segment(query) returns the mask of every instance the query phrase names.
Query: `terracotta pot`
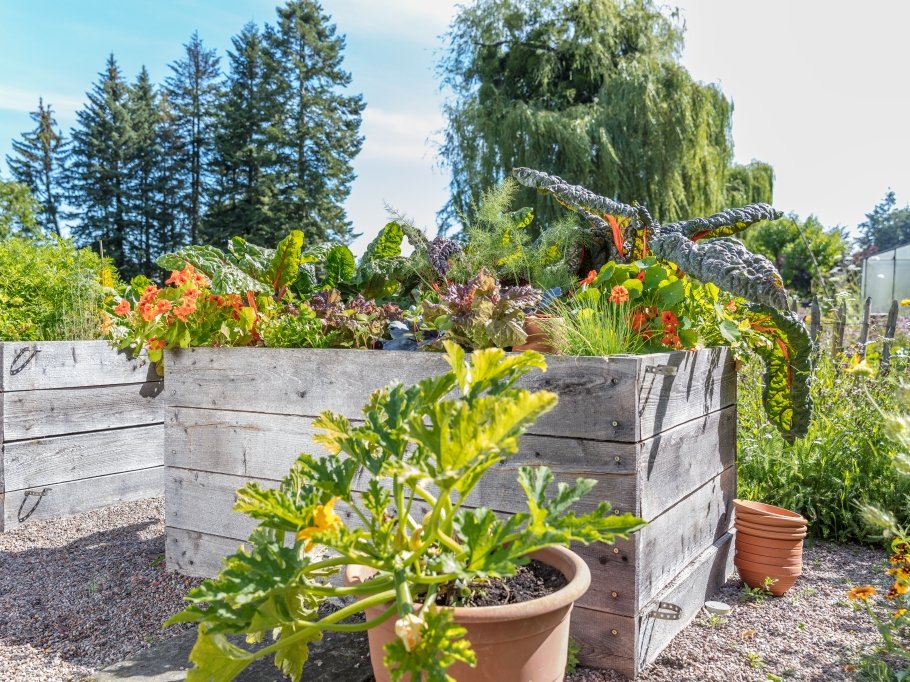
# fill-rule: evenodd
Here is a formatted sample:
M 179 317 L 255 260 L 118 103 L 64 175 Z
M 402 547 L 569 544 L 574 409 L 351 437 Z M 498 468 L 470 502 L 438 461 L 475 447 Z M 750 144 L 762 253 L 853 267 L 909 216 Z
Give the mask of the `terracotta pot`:
M 735 544 L 736 551 L 742 551 L 756 555 L 773 557 L 774 556 L 789 556 L 802 555 L 802 541 L 775 541 L 783 543 L 778 546 L 766 546 L 754 543 L 750 541 L 750 537 L 737 533 Z
M 777 556 L 773 555 L 770 556 L 752 552 L 737 546 L 735 554 L 735 559 L 744 562 L 753 562 L 785 566 L 794 566 L 802 564 L 802 552 L 801 548 L 794 552 L 783 553 Z
M 781 577 L 769 576 L 777 580 L 769 587 L 769 591 L 776 596 L 783 596 L 795 583 L 798 576 L 787 576 Z M 767 574 L 760 571 L 752 571 L 748 569 L 738 569 L 740 576 L 747 585 L 752 588 L 763 587 L 764 580 Z
M 802 546 L 803 538 L 788 538 L 784 539 L 763 537 L 759 535 L 755 535 L 739 527 L 737 530 L 735 543 L 738 547 L 741 543 L 764 548 L 789 550 L 797 546 Z
M 557 352 L 552 345 L 550 335 L 546 330 L 544 325 L 540 321 L 546 319 L 548 324 L 558 325 L 563 323 L 562 318 L 545 316 L 529 315 L 525 317 L 524 325 L 524 329 L 528 336 L 525 343 L 511 348 L 515 352 L 519 352 L 530 350 L 548 354 L 554 354 Z
M 764 515 L 736 510 L 736 518 L 747 522 L 753 524 L 776 528 L 782 531 L 805 529 L 807 524 L 804 520 L 790 519 L 778 516 Z
M 736 517 L 735 526 L 739 531 L 741 529 L 748 534 L 763 537 L 785 540 L 802 540 L 806 535 L 806 527 L 794 530 L 775 527 L 764 526 L 756 523 L 752 523 Z
M 529 555 L 559 570 L 569 583 L 557 592 L 528 602 L 490 607 L 460 607 L 454 609 L 454 621 L 467 628 L 467 636 L 477 656 L 477 666 L 472 668 L 456 662 L 447 672 L 459 682 L 559 682 L 563 681 L 568 649 L 570 615 L 574 602 L 587 591 L 591 580 L 590 569 L 577 554 L 561 547 L 550 547 Z M 393 617 L 368 632 L 371 660 L 377 682 L 387 682 L 391 678 L 382 663 L 384 645 L 395 638 Z M 345 568 L 345 582 L 349 585 L 366 581 L 376 571 L 367 567 L 350 565 Z M 380 605 L 366 610 L 367 621 L 380 616 L 388 607 Z
M 807 520 L 798 513 L 779 507 L 753 501 L 736 499 L 732 501 L 738 515 L 756 515 L 770 519 L 775 519 L 786 521 L 798 525 L 807 525 Z

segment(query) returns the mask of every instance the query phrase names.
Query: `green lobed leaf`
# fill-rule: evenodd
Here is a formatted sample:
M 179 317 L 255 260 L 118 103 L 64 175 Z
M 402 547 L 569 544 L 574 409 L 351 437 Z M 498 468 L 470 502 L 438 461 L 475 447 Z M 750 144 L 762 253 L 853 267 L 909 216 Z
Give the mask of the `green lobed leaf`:
M 200 626 L 196 642 L 188 658 L 195 666 L 187 671 L 186 682 L 230 682 L 254 660 L 253 654 L 230 643 L 224 634 L 210 634 L 205 626 Z
M 232 262 L 239 268 L 254 279 L 265 284 L 269 283 L 270 279 L 265 275 L 275 250 L 250 243 L 240 236 L 233 236 L 228 244 L 228 249 Z
M 395 258 L 401 255 L 401 246 L 403 241 L 404 233 L 401 225 L 397 222 L 392 221 L 386 224 L 379 232 L 376 237 L 367 247 L 361 259 L 361 265 L 379 259 Z

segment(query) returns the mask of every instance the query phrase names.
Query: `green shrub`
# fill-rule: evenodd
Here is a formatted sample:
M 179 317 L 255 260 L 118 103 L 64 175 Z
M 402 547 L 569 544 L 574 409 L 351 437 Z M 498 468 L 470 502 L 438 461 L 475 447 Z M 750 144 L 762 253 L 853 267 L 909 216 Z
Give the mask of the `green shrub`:
M 103 313 L 101 307 L 105 293 L 101 281 L 103 275 L 109 278 L 108 285 L 113 285 L 113 274 L 110 266 L 89 249 L 77 249 L 69 240 L 42 242 L 16 237 L 0 241 L 0 340 L 10 341 L 23 340 L 28 341 L 82 339 L 99 339 Z
M 760 367 L 755 363 L 747 363 L 740 374 L 738 446 L 739 497 L 777 505 L 799 512 L 809 520 L 809 529 L 812 536 L 839 541 L 869 540 L 869 532 L 860 515 L 860 505 L 869 504 L 896 511 L 900 521 L 909 520 L 906 496 L 910 491 L 910 479 L 900 477 L 891 465 L 897 446 L 888 438 L 886 426 L 880 414 L 864 393 L 863 382 L 868 382 L 868 389 L 886 412 L 896 408 L 896 387 L 893 381 L 872 379 L 836 370 L 835 362 L 824 354 L 818 361 L 811 389 L 816 408 L 807 436 L 788 445 L 773 426 L 764 418 L 759 393 L 753 388 L 760 383 Z

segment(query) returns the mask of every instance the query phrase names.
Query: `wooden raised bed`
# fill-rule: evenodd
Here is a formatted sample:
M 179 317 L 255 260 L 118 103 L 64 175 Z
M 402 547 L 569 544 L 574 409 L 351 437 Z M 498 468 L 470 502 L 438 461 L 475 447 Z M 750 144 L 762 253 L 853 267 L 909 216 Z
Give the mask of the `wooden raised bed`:
M 57 518 L 126 501 L 162 495 L 163 491 L 163 401 L 155 400 L 164 385 L 146 358 L 131 359 L 115 351 L 104 341 L 0 342 L 0 484 L 0 531 L 9 530 L 28 520 Z
M 591 476 L 599 481 L 587 504 L 589 509 L 605 498 L 619 511 L 634 512 L 651 522 L 646 528 L 618 544 L 574 548 L 585 557 L 593 573 L 592 587 L 573 612 L 573 637 L 581 645 L 581 662 L 633 676 L 670 642 L 732 571 L 731 514 L 735 488 L 736 377 L 728 349 L 714 348 L 700 351 L 600 358 L 548 357 L 549 371 L 524 378 L 524 385 L 556 391 L 561 399 L 556 409 L 539 420 L 522 441 L 520 454 L 489 473 L 470 504 L 512 513 L 526 508 L 516 480 L 517 467 L 527 463 L 548 464 L 559 481 Z M 222 557 L 236 550 L 255 525 L 247 516 L 231 512 L 235 490 L 251 479 L 272 486 L 285 475 L 299 451 L 322 452 L 312 441 L 314 416 L 326 408 L 356 419 L 370 392 L 397 380 L 407 383 L 448 369 L 441 355 L 426 353 L 298 349 L 198 349 L 170 352 L 166 359 L 167 372 L 165 433 L 167 566 L 193 576 L 212 576 L 219 570 Z

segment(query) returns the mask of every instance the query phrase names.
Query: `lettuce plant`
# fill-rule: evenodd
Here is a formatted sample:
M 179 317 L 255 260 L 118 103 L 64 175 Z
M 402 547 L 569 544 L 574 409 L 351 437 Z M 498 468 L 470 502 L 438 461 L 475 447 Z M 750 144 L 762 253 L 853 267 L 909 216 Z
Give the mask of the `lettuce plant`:
M 446 289 L 439 292 L 438 302 L 422 301 L 424 323 L 434 326 L 440 333 L 439 341 L 450 339 L 466 347 L 477 349 L 492 347 L 507 348 L 525 343 L 527 335 L 524 329 L 525 308 L 535 308 L 541 301 L 541 292 L 529 286 L 504 287 L 484 268 L 479 273 L 465 284 L 449 284 Z
M 259 521 L 246 548 L 227 558 L 219 577 L 206 581 L 187 595 L 190 605 L 167 623 L 198 622 L 198 638 L 190 656 L 189 682 L 221 682 L 233 679 L 256 659 L 271 656 L 279 669 L 295 681 L 302 678 L 310 644 L 327 631 L 362 631 L 394 618 L 398 638 L 386 648 L 385 664 L 395 679 L 453 680 L 445 671 L 456 660 L 471 665 L 476 661 L 464 628 L 453 622 L 451 608 L 437 606 L 437 597 L 458 582 L 464 586 L 488 578 L 512 576 L 531 552 L 548 546 L 613 541 L 641 527 L 642 520 L 629 514 L 611 515 L 608 502 L 600 502 L 594 511 L 578 516 L 569 508 L 596 485 L 590 478 L 553 486 L 553 473 L 545 467 L 520 467 L 517 480 L 526 496 L 527 510 L 503 519 L 487 508 L 469 509 L 463 505 L 486 472 L 517 452 L 521 434 L 557 402 L 554 393 L 517 388 L 516 381 L 533 368 L 546 369 L 541 354 L 507 355 L 497 348 L 474 352 L 469 363 L 459 345 L 446 343 L 446 357 L 452 370 L 407 387 L 397 384 L 372 394 L 359 424 L 327 411 L 315 422 L 323 432 L 315 438 L 330 454 L 321 458 L 302 453 L 277 490 L 249 483 L 239 491 L 235 509 Z M 378 571 L 373 579 L 350 587 L 338 587 L 329 580 L 348 562 L 368 566 Z M 329 597 L 357 597 L 359 601 L 320 618 L 320 607 Z M 381 616 L 364 624 L 343 622 L 350 616 L 374 605 L 385 607 Z M 245 635 L 247 642 L 273 641 L 254 651 L 232 643 L 227 635 Z M 431 509 L 421 518 L 415 518 L 417 502 Z M 447 398 L 457 388 L 459 396 Z
M 787 299 L 781 277 L 771 262 L 762 256 L 751 253 L 741 242 L 731 237 L 757 222 L 780 218 L 783 214 L 766 204 L 754 204 L 741 208 L 727 209 L 711 216 L 661 225 L 652 218 L 645 207 L 623 204 L 568 183 L 561 178 L 528 168 L 517 168 L 514 177 L 522 184 L 550 194 L 561 204 L 586 219 L 577 251 L 571 258 L 573 264 L 596 269 L 611 261 L 618 263 L 634 263 L 652 254 L 662 261 L 674 264 L 680 271 L 703 283 L 713 285 L 741 300 L 734 313 L 735 327 L 743 326 L 749 330 L 741 338 L 765 363 L 763 402 L 769 418 L 789 441 L 806 434 L 812 411 L 810 392 L 812 342 L 805 327 L 796 314 L 788 310 Z

